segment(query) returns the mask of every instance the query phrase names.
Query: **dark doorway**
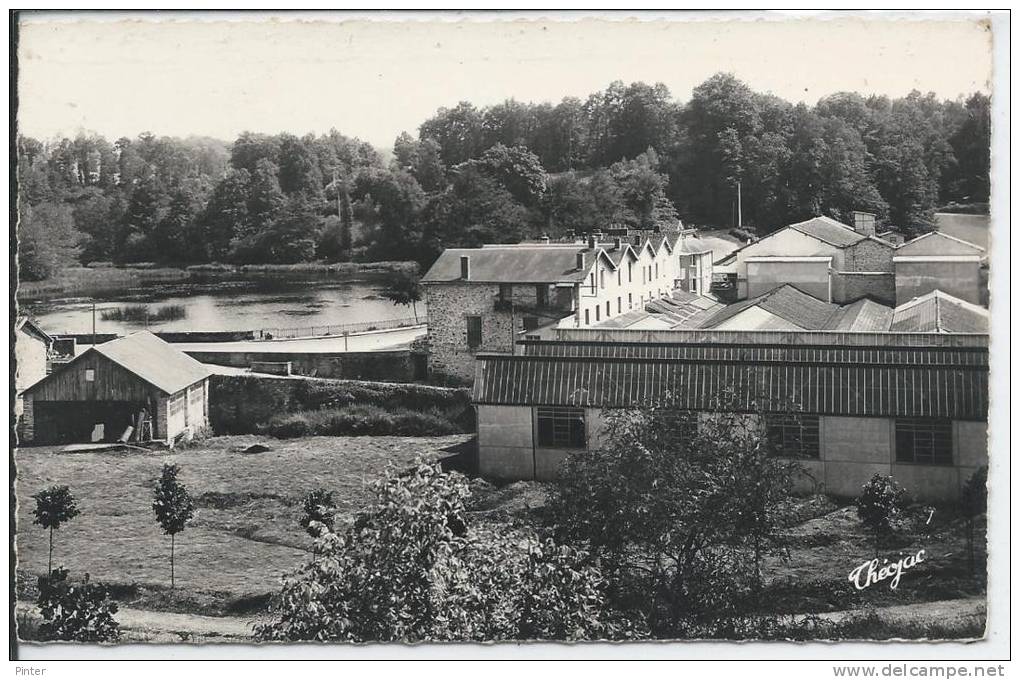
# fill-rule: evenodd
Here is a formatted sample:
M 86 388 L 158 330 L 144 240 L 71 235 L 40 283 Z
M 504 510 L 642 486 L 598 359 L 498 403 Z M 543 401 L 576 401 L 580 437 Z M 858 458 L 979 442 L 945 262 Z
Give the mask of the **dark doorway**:
M 144 406 L 141 402 L 109 401 L 88 402 L 78 401 L 37 401 L 33 403 L 35 443 L 44 444 L 85 443 L 92 442 L 94 433 L 101 433 L 97 441 L 112 442 L 117 441 L 129 426 L 133 425 L 135 417 Z

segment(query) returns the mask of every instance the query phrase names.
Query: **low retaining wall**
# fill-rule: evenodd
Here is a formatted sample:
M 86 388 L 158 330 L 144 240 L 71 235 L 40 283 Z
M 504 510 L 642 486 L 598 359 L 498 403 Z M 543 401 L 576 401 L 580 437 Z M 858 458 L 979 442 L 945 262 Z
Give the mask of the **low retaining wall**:
M 203 363 L 240 368 L 252 368 L 253 364 L 289 362 L 291 366 L 291 374 L 322 378 L 339 378 L 359 380 L 373 380 L 389 382 L 411 382 L 425 378 L 424 356 L 407 350 L 357 352 L 332 354 L 291 352 L 205 351 L 188 350 L 188 355 Z

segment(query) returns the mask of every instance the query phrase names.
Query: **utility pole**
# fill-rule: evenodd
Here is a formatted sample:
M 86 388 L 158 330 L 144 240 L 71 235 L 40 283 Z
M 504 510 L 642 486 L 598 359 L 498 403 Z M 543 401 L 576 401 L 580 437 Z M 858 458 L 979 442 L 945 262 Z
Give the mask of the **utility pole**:
M 338 182 L 338 178 L 336 169 L 334 166 L 333 171 L 333 182 L 334 188 L 336 192 L 336 198 L 338 214 L 337 215 L 339 220 L 343 221 L 341 202 L 340 188 Z
M 742 228 L 742 208 L 741 187 L 741 183 L 738 179 L 737 184 L 737 201 L 738 223 L 738 228 Z
M 92 346 L 94 347 L 96 344 L 96 304 L 94 298 L 91 302 L 92 320 Z

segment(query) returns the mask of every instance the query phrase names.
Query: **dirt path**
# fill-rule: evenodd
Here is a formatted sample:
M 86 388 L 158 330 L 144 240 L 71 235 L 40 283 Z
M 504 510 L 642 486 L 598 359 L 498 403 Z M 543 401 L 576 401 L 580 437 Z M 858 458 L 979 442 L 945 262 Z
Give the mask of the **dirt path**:
M 182 642 L 220 641 L 225 642 L 247 642 L 251 640 L 254 617 L 217 617 L 154 611 L 120 607 L 115 616 L 125 634 L 125 638 L 153 642 L 173 641 Z M 916 621 L 922 619 L 948 622 L 986 614 L 986 601 L 980 598 L 937 601 L 894 606 L 872 610 L 889 623 Z M 848 610 L 821 614 L 820 618 L 835 622 L 845 621 L 864 614 L 866 610 Z M 38 616 L 38 611 L 28 603 L 18 603 L 19 610 Z
M 986 600 L 982 598 L 968 598 L 899 605 L 874 609 L 886 622 L 897 623 L 923 619 L 945 622 L 964 619 L 975 616 L 985 616 L 987 609 Z M 819 618 L 837 622 L 844 621 L 863 614 L 869 611 L 857 609 L 819 614 Z
M 144 637 L 159 639 L 168 635 L 176 636 L 180 642 L 197 638 L 217 638 L 250 640 L 253 631 L 254 617 L 218 617 L 143 610 L 119 606 L 114 617 L 124 632 L 140 634 Z M 38 609 L 28 603 L 20 602 L 18 606 L 19 611 L 29 613 L 30 616 L 39 617 Z M 134 638 L 139 636 L 129 634 L 128 638 Z

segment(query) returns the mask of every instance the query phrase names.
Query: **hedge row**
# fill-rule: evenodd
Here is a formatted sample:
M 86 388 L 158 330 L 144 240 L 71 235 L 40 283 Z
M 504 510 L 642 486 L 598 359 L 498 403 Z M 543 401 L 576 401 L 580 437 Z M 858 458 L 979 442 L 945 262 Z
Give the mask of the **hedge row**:
M 449 388 L 412 384 L 398 384 L 335 380 L 305 380 L 249 376 L 216 376 L 211 378 L 210 423 L 216 434 L 268 433 L 266 429 L 273 421 L 280 425 L 282 416 L 301 414 L 309 419 L 308 412 L 323 411 L 335 412 L 370 406 L 406 419 L 405 412 L 428 414 L 445 421 L 456 432 L 472 432 L 475 426 L 475 417 L 471 402 L 471 390 L 462 388 Z M 382 422 L 377 412 L 359 412 L 359 417 Z
M 347 436 L 370 435 L 413 436 L 438 436 L 458 433 L 463 430 L 442 413 L 434 409 L 426 412 L 399 408 L 391 410 L 369 405 L 359 405 L 338 409 L 329 409 L 314 411 L 303 411 L 274 417 L 265 425 L 259 428 L 260 433 L 280 438 L 289 438 L 309 436 Z

